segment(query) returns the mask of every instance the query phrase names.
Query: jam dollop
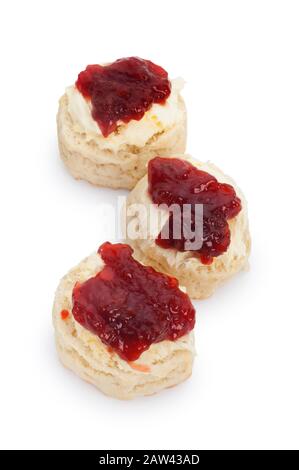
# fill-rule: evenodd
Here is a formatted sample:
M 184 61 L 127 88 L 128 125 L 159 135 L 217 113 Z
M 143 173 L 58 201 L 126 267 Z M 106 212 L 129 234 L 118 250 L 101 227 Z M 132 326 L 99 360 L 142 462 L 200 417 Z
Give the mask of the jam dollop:
M 96 335 L 111 349 L 126 361 L 134 361 L 153 344 L 166 340 L 174 341 L 191 331 L 194 327 L 195 321 L 195 311 L 188 296 L 180 290 L 176 279 L 155 271 L 153 268 L 144 266 L 132 257 L 133 250 L 127 244 L 112 244 L 107 242 L 100 246 L 98 252 L 105 263 L 104 269 L 93 277 L 81 284 L 76 284 L 73 290 L 73 315 L 76 321 Z
M 69 316 L 69 311 L 64 309 L 64 311 L 63 309 L 60 313 L 61 317 L 62 320 L 66 320 Z
M 171 84 L 168 78 L 167 72 L 161 67 L 149 61 L 136 57 L 129 57 L 120 59 L 106 66 L 98 65 L 88 65 L 85 71 L 82 71 L 78 76 L 76 87 L 84 97 L 91 100 L 92 108 L 92 117 L 98 124 L 104 137 L 115 131 L 120 121 L 127 123 L 132 120 L 140 120 L 149 109 L 153 103 L 164 104 L 171 92 Z
M 197 218 L 195 208 L 197 204 L 202 204 L 201 228 L 202 226 L 200 248 L 194 250 L 203 264 L 211 264 L 213 258 L 222 254 L 228 249 L 230 242 L 230 232 L 228 220 L 236 216 L 242 210 L 241 202 L 232 186 L 228 184 L 219 183 L 215 177 L 206 172 L 200 170 L 188 162 L 181 159 L 156 157 L 149 162 L 148 171 L 149 194 L 156 205 L 165 204 L 168 208 L 175 203 L 182 209 L 178 212 L 170 211 L 168 223 L 168 239 L 163 234 L 163 228 L 155 242 L 163 248 L 174 248 L 179 251 L 187 251 L 191 249 L 186 247 L 186 242 L 193 242 L 195 238 Z M 187 216 L 182 207 L 186 204 L 190 205 L 190 215 Z M 179 237 L 177 230 L 174 237 L 174 228 L 179 222 Z M 187 223 L 190 224 L 188 230 L 183 230 Z M 185 236 L 189 233 L 189 238 Z

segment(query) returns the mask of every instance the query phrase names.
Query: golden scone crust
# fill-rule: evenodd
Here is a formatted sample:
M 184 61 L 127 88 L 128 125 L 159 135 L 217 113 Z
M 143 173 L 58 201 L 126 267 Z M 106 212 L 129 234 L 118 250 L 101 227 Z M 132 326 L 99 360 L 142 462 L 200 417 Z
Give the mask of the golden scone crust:
M 116 148 L 104 148 L 103 139 L 87 133 L 74 124 L 68 110 L 68 98 L 66 94 L 60 99 L 57 117 L 57 127 L 59 148 L 61 157 L 71 174 L 77 179 L 83 179 L 97 186 L 132 189 L 145 174 L 148 161 L 157 155 L 171 156 L 177 153 L 184 153 L 186 145 L 186 113 L 184 101 L 180 95 L 179 104 L 183 117 L 180 123 L 156 134 L 142 147 L 121 144 Z
M 248 222 L 246 201 L 243 194 L 231 178 L 225 175 L 213 163 L 203 163 L 193 160 L 187 155 L 177 157 L 189 160 L 194 166 L 215 176 L 221 182 L 233 185 L 242 202 L 242 209 L 238 216 L 229 221 L 231 236 L 231 242 L 228 250 L 223 255 L 216 257 L 211 265 L 204 265 L 191 251 L 181 252 L 174 249 L 165 249 L 156 245 L 155 239 L 160 232 L 159 228 L 155 231 L 149 223 L 144 223 L 144 215 L 136 208 L 140 204 L 148 207 L 153 203 L 148 193 L 148 182 L 147 175 L 143 177 L 127 197 L 126 210 L 123 219 L 126 242 L 133 247 L 135 256 L 142 263 L 153 266 L 155 269 L 176 277 L 181 285 L 185 287 L 190 297 L 194 299 L 202 299 L 211 296 L 219 285 L 241 270 L 248 268 L 248 258 L 251 245 Z M 138 237 L 134 239 L 129 236 L 128 226 L 138 227 Z M 168 218 L 167 214 L 160 212 L 156 209 L 151 208 L 151 216 L 164 218 Z
M 173 386 L 185 380 L 191 375 L 194 356 L 194 338 L 192 332 L 176 341 L 164 341 L 154 344 L 133 363 L 128 363 L 120 358 L 116 353 L 109 351 L 99 338 L 80 325 L 72 316 L 72 290 L 77 281 L 82 282 L 93 276 L 103 268 L 104 264 L 99 255 L 95 253 L 84 260 L 67 274 L 61 281 L 56 292 L 53 310 L 53 320 L 55 331 L 57 350 L 62 363 L 82 378 L 95 386 L 107 395 L 120 399 L 131 399 L 135 397 L 153 394 L 165 388 Z M 61 310 L 68 310 L 69 316 L 65 319 L 61 318 Z

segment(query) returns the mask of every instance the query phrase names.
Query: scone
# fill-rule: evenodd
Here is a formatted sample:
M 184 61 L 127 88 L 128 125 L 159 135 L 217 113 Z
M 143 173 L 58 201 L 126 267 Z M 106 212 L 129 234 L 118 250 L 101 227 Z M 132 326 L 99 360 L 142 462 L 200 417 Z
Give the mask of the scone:
M 232 180 L 211 163 L 202 163 L 192 160 L 187 156 L 179 156 L 175 158 L 166 158 L 156 157 L 149 162 L 147 175 L 136 185 L 127 198 L 125 217 L 125 236 L 127 243 L 133 247 L 135 255 L 142 263 L 152 266 L 156 269 L 177 278 L 180 284 L 184 285 L 191 298 L 200 299 L 210 296 L 217 287 L 236 273 L 248 266 L 248 257 L 250 250 L 250 237 L 248 223 L 246 202 L 242 193 Z
M 193 331 L 195 320 L 195 311 L 188 296 L 179 287 L 176 279 L 157 272 L 150 267 L 145 267 L 132 257 L 133 250 L 126 244 L 111 244 L 106 242 L 94 253 L 69 272 L 61 281 L 56 293 L 53 310 L 53 316 L 58 354 L 63 364 L 106 394 L 119 399 L 129 399 L 139 396 L 150 395 L 184 381 L 191 374 L 194 355 L 194 344 Z
M 120 59 L 109 65 L 90 65 L 79 75 L 75 85 L 68 87 L 60 100 L 57 122 L 59 147 L 62 160 L 75 178 L 86 180 L 95 185 L 100 186 L 131 189 L 146 172 L 146 165 L 151 158 L 157 155 L 171 155 L 184 152 L 186 144 L 186 112 L 185 105 L 180 93 L 184 83 L 182 79 L 169 80 L 167 72 L 152 62 L 135 57 Z

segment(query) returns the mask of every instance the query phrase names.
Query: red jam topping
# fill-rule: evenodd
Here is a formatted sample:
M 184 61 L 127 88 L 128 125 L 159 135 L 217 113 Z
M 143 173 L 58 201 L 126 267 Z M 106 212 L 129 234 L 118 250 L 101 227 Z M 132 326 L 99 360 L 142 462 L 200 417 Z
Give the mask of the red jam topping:
M 199 256 L 203 264 L 211 264 L 213 258 L 222 254 L 228 249 L 230 242 L 230 229 L 227 221 L 237 215 L 241 209 L 241 203 L 232 185 L 219 183 L 215 177 L 206 172 L 200 170 L 188 162 L 180 159 L 155 157 L 149 164 L 148 169 L 149 192 L 154 204 L 165 204 L 169 207 L 173 204 L 178 204 L 181 210 L 178 216 L 170 211 L 169 224 L 169 237 L 164 239 L 161 231 L 155 242 L 163 248 L 174 248 L 180 251 L 188 251 L 185 247 L 186 241 L 194 241 L 196 227 L 195 223 L 196 219 L 195 210 L 196 204 L 203 204 L 201 248 L 195 251 Z M 190 227 L 190 238 L 186 238 L 183 228 L 185 223 L 183 206 L 188 203 L 191 207 L 191 215 L 188 219 Z M 176 222 L 175 217 L 179 217 L 180 236 L 174 236 L 174 229 Z
M 98 251 L 105 263 L 105 269 L 81 284 L 77 284 L 73 290 L 73 313 L 75 320 L 85 328 L 95 334 L 111 349 L 126 361 L 134 361 L 153 344 L 166 340 L 176 340 L 189 332 L 194 328 L 195 318 L 195 311 L 187 295 L 179 289 L 177 280 L 154 270 L 150 267 L 143 266 L 132 257 L 133 250 L 126 244 L 113 244 L 106 242 L 100 247 Z
M 92 117 L 98 124 L 104 137 L 115 131 L 119 121 L 127 123 L 131 120 L 140 120 L 149 109 L 153 103 L 164 104 L 171 91 L 171 85 L 166 71 L 159 66 L 149 61 L 136 57 L 120 59 L 109 65 L 104 66 L 98 65 L 88 65 L 86 69 L 79 74 L 76 86 L 83 96 L 91 101 L 92 107 Z
M 69 311 L 67 310 L 62 310 L 60 314 L 61 315 L 61 319 L 63 320 L 66 320 L 69 316 Z

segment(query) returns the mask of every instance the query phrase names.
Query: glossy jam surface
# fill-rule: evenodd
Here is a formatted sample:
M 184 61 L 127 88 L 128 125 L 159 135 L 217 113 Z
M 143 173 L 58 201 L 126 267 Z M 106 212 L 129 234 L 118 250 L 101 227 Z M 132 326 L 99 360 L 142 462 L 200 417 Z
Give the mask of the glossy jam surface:
M 105 66 L 97 65 L 90 65 L 78 75 L 76 86 L 84 97 L 91 100 L 92 108 L 92 117 L 98 124 L 104 137 L 106 137 L 117 129 L 119 121 L 126 123 L 132 120 L 140 120 L 149 109 L 153 103 L 164 104 L 171 91 L 171 84 L 168 78 L 167 72 L 159 66 L 149 61 L 136 57 L 130 57 L 117 60 L 111 64 Z
M 153 344 L 166 340 L 176 340 L 192 330 L 195 322 L 195 311 L 187 295 L 178 288 L 178 280 L 160 273 L 149 267 L 143 266 L 132 257 L 133 250 L 126 244 L 111 244 L 107 242 L 100 247 L 98 251 L 105 263 L 104 269 L 95 276 L 80 284 L 76 284 L 73 290 L 73 316 L 84 327 L 96 335 L 111 349 L 127 361 L 134 361 Z
M 169 207 L 173 204 L 178 204 L 181 210 L 186 203 L 190 205 L 190 217 L 184 220 L 185 215 L 182 210 L 177 216 L 170 211 L 169 224 L 169 235 L 168 239 L 163 238 L 162 231 L 156 239 L 156 243 L 163 248 L 173 248 L 179 251 L 186 251 L 186 241 L 192 241 L 196 227 L 196 215 L 195 208 L 196 204 L 202 204 L 202 226 L 201 249 L 195 250 L 203 264 L 211 264 L 213 258 L 222 254 L 228 249 L 230 242 L 230 229 L 227 221 L 237 215 L 241 209 L 241 203 L 232 185 L 219 183 L 215 177 L 198 169 L 188 162 L 180 159 L 155 157 L 149 164 L 148 171 L 149 194 L 155 204 L 165 204 Z M 183 228 L 188 221 L 190 228 L 190 238 L 186 237 Z M 179 237 L 174 236 L 174 226 L 178 222 L 180 228 Z M 179 221 L 174 218 L 179 217 Z

